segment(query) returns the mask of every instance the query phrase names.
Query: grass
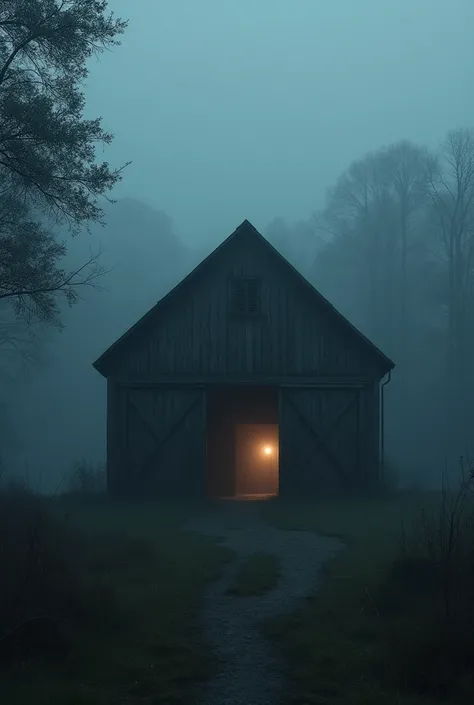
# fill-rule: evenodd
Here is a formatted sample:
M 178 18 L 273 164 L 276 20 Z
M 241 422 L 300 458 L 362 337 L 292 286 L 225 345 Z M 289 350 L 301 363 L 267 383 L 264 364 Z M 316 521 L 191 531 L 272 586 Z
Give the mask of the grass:
M 5 536 L 9 537 L 12 550 L 3 551 L 0 561 L 3 575 L 9 574 L 17 585 L 9 597 L 15 597 L 19 613 L 15 622 L 0 610 L 0 644 L 8 646 L 0 656 L 0 702 L 25 705 L 112 705 L 116 703 L 150 705 L 183 705 L 189 701 L 189 692 L 195 682 L 208 678 L 212 668 L 193 625 L 197 598 L 206 584 L 217 576 L 231 553 L 211 539 L 182 531 L 181 527 L 187 516 L 201 509 L 191 505 L 142 506 L 70 505 L 59 501 L 38 503 L 29 496 L 6 498 L 3 493 L 4 505 L 12 507 L 7 534 L 4 515 L 0 520 L 3 548 Z M 32 638 L 30 633 L 38 607 L 48 616 L 36 637 Z M 30 590 L 19 596 L 18 587 L 24 585 L 23 567 L 31 567 Z M 30 554 L 32 536 L 36 542 L 33 561 Z M 28 633 L 16 627 L 22 621 L 28 625 Z M 10 563 L 10 572 L 4 572 L 7 559 Z
M 233 583 L 228 589 L 228 593 L 241 597 L 261 595 L 273 589 L 277 586 L 280 575 L 280 560 L 276 555 L 259 552 L 245 558 L 240 564 Z
M 183 705 L 191 701 L 190 689 L 213 672 L 193 623 L 198 596 L 207 583 L 216 577 L 232 554 L 212 539 L 181 530 L 187 517 L 206 508 L 190 504 L 110 505 L 97 498 L 92 502 L 39 500 L 30 493 L 16 490 L 0 493 L 0 702 L 24 705 L 166 705 Z M 341 538 L 346 547 L 325 567 L 325 578 L 316 594 L 296 614 L 266 624 L 268 634 L 279 641 L 287 657 L 288 675 L 293 682 L 291 705 L 433 705 L 443 699 L 453 705 L 474 701 L 474 681 L 464 667 L 474 652 L 474 610 L 465 610 L 474 592 L 472 561 L 473 534 L 462 534 L 463 541 L 451 542 L 453 522 L 448 510 L 436 514 L 440 493 L 422 493 L 367 500 L 293 503 L 277 500 L 261 504 L 262 517 L 279 528 L 307 530 Z M 276 586 L 280 568 L 277 557 L 257 553 L 242 563 L 231 590 L 237 595 L 259 594 Z M 452 616 L 448 622 L 433 617 L 446 611 L 446 579 L 438 569 L 452 560 L 455 579 L 449 590 L 451 604 L 457 604 L 460 574 L 468 587 L 458 621 Z M 421 506 L 441 519 L 438 528 L 428 530 L 426 522 L 418 524 Z M 444 691 L 433 692 L 433 678 L 439 683 L 447 664 L 447 643 L 451 656 Z M 401 540 L 414 529 L 424 540 L 417 547 Z M 469 563 L 453 560 L 466 549 Z
M 435 696 L 416 693 L 398 678 L 396 661 L 404 648 L 412 646 L 411 657 L 418 658 L 414 643 L 425 640 L 426 627 L 433 628 L 433 615 L 402 596 L 402 611 L 385 610 L 383 587 L 400 551 L 400 540 L 403 525 L 406 531 L 415 526 L 422 506 L 433 510 L 439 501 L 439 492 L 415 495 L 403 495 L 382 499 L 313 503 L 293 503 L 277 500 L 262 507 L 263 517 L 278 528 L 307 530 L 341 538 L 346 547 L 325 567 L 325 579 L 319 591 L 298 613 L 266 625 L 268 634 L 279 641 L 287 657 L 288 674 L 293 683 L 291 703 L 295 705 L 335 704 L 340 705 L 419 705 L 439 702 Z M 451 705 L 467 701 L 461 687 L 448 699 Z M 465 683 L 472 702 L 471 684 Z

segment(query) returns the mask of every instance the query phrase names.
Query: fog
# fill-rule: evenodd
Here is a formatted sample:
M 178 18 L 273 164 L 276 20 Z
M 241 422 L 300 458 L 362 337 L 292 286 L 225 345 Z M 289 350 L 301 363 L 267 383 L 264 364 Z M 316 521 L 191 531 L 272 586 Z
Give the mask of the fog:
M 406 0 L 397 3 L 363 0 L 240 1 L 112 0 L 109 9 L 130 20 L 121 45 L 92 61 L 85 91 L 87 117 L 102 116 L 104 127 L 116 136 L 104 155 L 114 166 L 132 160 L 113 196 L 118 203 L 105 205 L 107 225 L 69 240 L 68 263 L 78 263 L 92 250 L 103 249 L 102 262 L 111 270 L 100 282 L 102 289 L 84 289 L 80 303 L 63 310 L 64 331 L 40 328 L 33 363 L 8 362 L 2 448 L 4 463 L 44 489 L 54 489 L 75 460 L 103 461 L 105 454 L 105 381 L 91 366 L 100 353 L 153 305 L 184 274 L 246 218 L 271 239 L 334 304 L 399 363 L 389 333 L 372 327 L 341 266 L 324 248 L 329 236 L 316 227 L 316 214 L 326 207 L 328 191 L 352 162 L 387 145 L 405 140 L 435 151 L 450 130 L 474 126 L 474 46 L 472 40 L 473 0 Z M 439 381 L 435 354 L 406 355 L 387 389 L 386 450 L 405 478 L 429 482 L 441 471 L 445 455 L 451 463 L 464 449 L 465 435 L 452 442 L 441 409 L 444 397 L 433 392 Z
M 124 0 L 110 4 L 118 13 L 131 19 L 121 48 L 103 57 L 91 72 L 87 93 L 90 115 L 100 114 L 117 136 L 109 152 L 111 160 L 133 160 L 119 192 L 138 197 L 172 215 L 181 236 L 191 242 L 207 238 L 220 240 L 246 217 L 260 230 L 275 216 L 282 215 L 292 219 L 304 218 L 322 203 L 326 189 L 349 163 L 366 151 L 403 138 L 435 146 L 447 129 L 472 122 L 474 99 L 471 94 L 474 55 L 470 34 L 474 10 L 469 0 L 456 0 L 452 7 L 441 0 L 404 2 L 298 0 L 290 5 L 286 0 L 235 3 L 223 2 L 160 2 L 141 0 L 133 4 Z

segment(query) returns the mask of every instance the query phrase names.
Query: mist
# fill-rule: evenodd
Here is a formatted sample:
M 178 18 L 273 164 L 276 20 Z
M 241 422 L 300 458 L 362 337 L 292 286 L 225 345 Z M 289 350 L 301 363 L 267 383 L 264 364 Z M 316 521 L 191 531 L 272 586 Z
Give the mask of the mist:
M 90 252 L 102 252 L 100 260 L 107 271 L 94 286 L 82 289 L 79 303 L 62 309 L 63 331 L 37 326 L 32 362 L 5 359 L 5 419 L 0 440 L 5 465 L 46 491 L 54 491 L 74 462 L 83 459 L 100 462 L 105 459 L 106 385 L 91 363 L 242 221 L 248 218 L 335 306 L 398 363 L 386 395 L 386 451 L 406 482 L 437 483 L 445 458 L 452 464 L 466 449 L 466 434 L 455 437 L 444 410 L 449 385 L 439 374 L 443 350 L 425 339 L 423 353 L 408 342 L 400 353 L 387 326 L 373 324 L 363 301 L 360 275 L 330 247 L 338 239 L 320 224 L 337 181 L 353 162 L 387 146 L 405 141 L 436 152 L 450 130 L 474 126 L 474 47 L 471 40 L 474 6 L 471 0 L 388 3 L 344 0 L 334 3 L 307 0 L 232 4 L 205 0 L 201 2 L 110 1 L 109 8 L 130 21 L 121 46 L 91 61 L 85 92 L 87 117 L 102 116 L 105 128 L 116 135 L 105 156 L 114 165 L 132 161 L 112 195 L 117 203 L 105 203 L 105 227 L 95 225 L 72 240 L 59 230 L 58 237 L 67 241 L 66 269 L 80 265 Z M 443 328 L 443 313 L 421 304 L 423 296 L 417 288 L 408 306 L 417 305 L 417 319 L 405 331 L 413 342 L 416 330 Z M 413 282 L 423 280 L 425 270 L 413 267 Z M 390 301 L 396 301 L 402 283 L 397 278 Z

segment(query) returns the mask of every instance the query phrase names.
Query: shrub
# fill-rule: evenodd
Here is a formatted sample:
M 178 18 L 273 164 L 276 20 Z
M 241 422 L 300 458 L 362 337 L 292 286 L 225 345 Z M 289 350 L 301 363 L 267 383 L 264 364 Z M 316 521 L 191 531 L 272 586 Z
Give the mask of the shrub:
M 39 655 L 65 655 L 72 642 L 72 632 L 80 625 L 101 622 L 117 616 L 113 588 L 104 580 L 86 571 L 88 540 L 53 508 L 52 501 L 39 496 L 17 483 L 9 483 L 0 493 L 0 624 L 0 662 L 19 660 Z
M 392 617 L 387 636 L 389 676 L 399 684 L 420 692 L 441 697 L 465 687 L 466 682 L 473 680 L 472 655 L 474 651 L 474 540 L 474 466 L 461 460 L 461 479 L 457 490 L 452 492 L 445 471 L 440 499 L 433 509 L 421 508 L 419 519 L 409 536 L 402 528 L 399 551 L 377 596 L 379 611 Z
M 94 463 L 83 460 L 75 463 L 71 471 L 67 477 L 67 488 L 63 495 L 73 498 L 87 500 L 100 498 L 104 497 L 106 490 L 106 473 L 104 463 Z

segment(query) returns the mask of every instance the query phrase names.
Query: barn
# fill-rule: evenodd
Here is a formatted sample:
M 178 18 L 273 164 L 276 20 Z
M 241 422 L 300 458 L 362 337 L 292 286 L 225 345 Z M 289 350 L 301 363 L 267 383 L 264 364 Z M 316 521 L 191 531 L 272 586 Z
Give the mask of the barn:
M 314 496 L 365 491 L 376 486 L 380 471 L 382 381 L 395 364 L 354 327 L 246 220 L 187 276 L 97 359 L 93 366 L 107 379 L 107 488 L 115 497 L 225 497 Z

